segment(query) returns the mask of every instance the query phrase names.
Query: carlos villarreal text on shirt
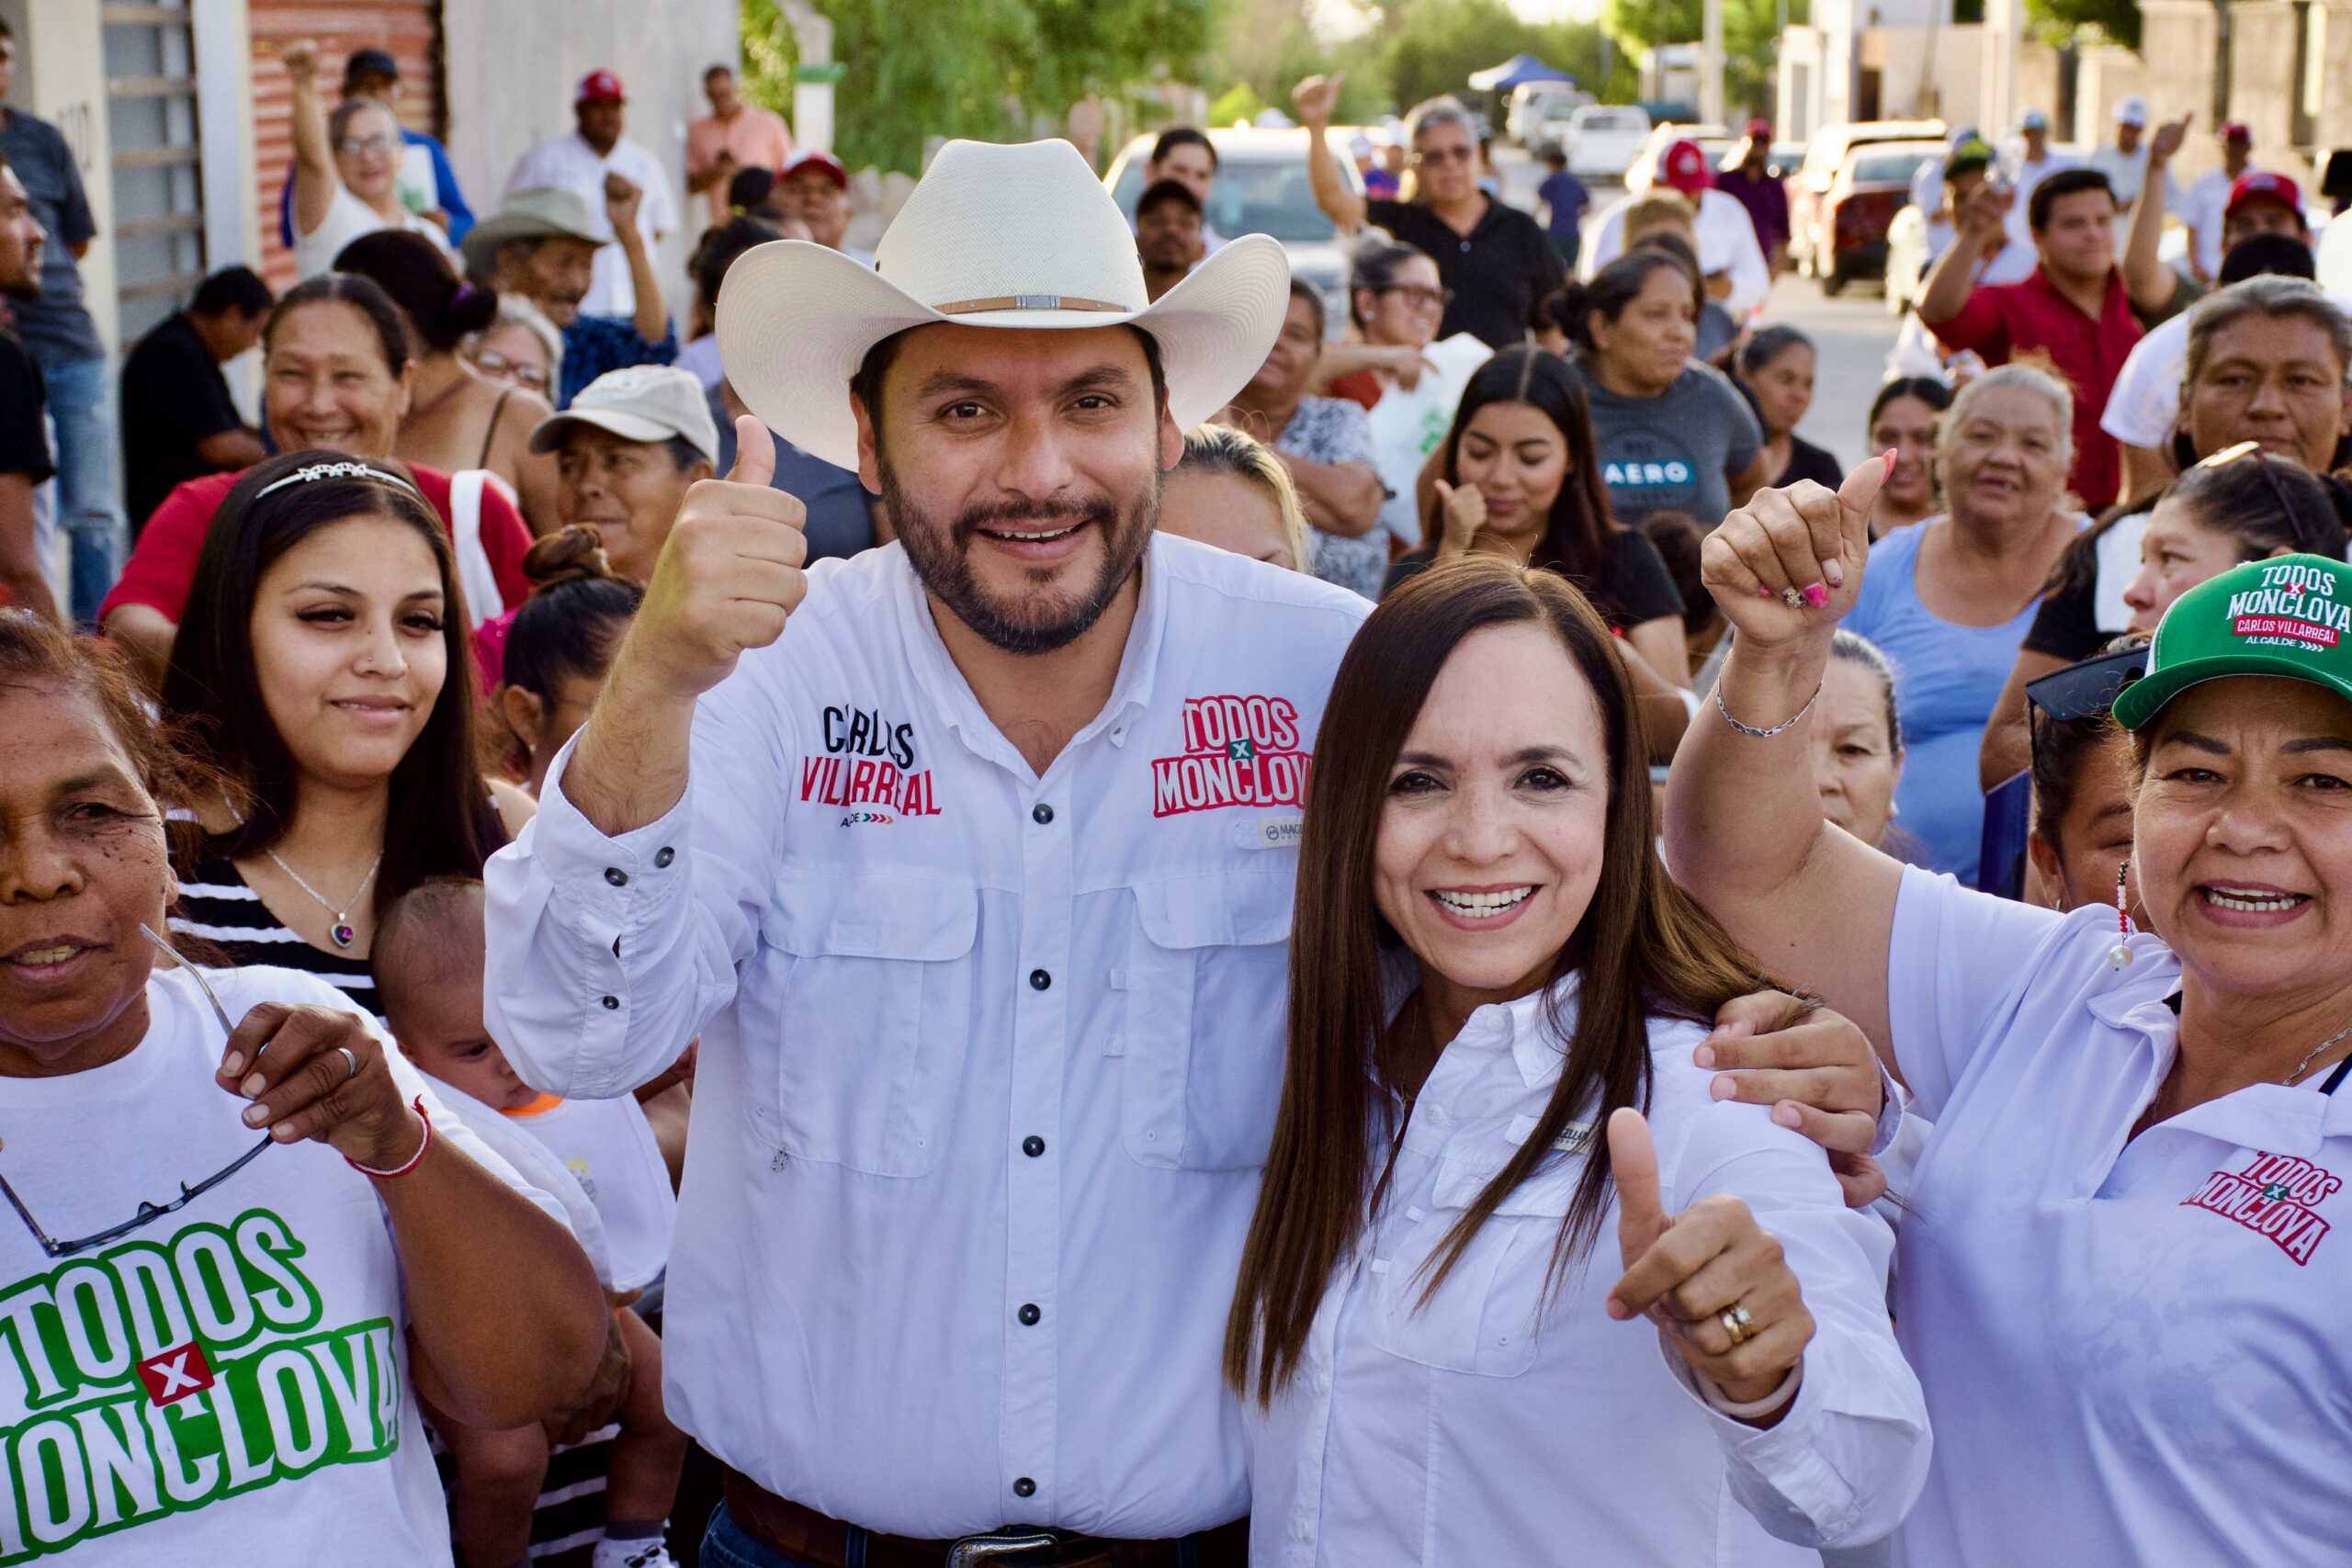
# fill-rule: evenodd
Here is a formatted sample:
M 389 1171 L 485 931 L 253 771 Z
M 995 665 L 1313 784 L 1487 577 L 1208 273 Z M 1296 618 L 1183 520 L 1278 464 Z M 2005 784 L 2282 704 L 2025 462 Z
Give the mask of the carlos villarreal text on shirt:
M 800 800 L 843 809 L 842 826 L 868 823 L 887 824 L 897 819 L 941 815 L 933 770 L 917 766 L 913 724 L 890 720 L 881 711 L 830 705 L 821 711 L 820 732 L 826 752 L 801 760 Z

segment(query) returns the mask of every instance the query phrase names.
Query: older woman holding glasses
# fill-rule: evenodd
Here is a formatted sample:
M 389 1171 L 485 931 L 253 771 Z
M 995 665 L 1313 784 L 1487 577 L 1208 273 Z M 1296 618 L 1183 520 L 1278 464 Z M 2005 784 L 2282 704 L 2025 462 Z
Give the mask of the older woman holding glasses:
M 2131 734 L 2132 872 L 2146 929 L 2110 907 L 2056 912 L 1979 894 L 1871 851 L 1820 821 L 1803 761 L 1836 620 L 1867 587 L 1869 511 L 1884 466 L 1871 463 L 1834 493 L 1811 485 L 1761 494 L 1708 541 L 1705 577 L 1738 633 L 1707 720 L 1691 726 L 1668 789 L 1667 851 L 1679 880 L 1771 970 L 1861 1023 L 1934 1125 L 1910 1185 L 1897 1257 L 1895 1321 L 1936 1425 L 1936 1458 L 1898 1548 L 1913 1568 L 2008 1568 L 2022 1562 L 2340 1564 L 2352 1495 L 2352 1350 L 2341 1325 L 2352 1251 L 2331 1235 L 2352 1218 L 2352 1101 L 2344 1099 L 2352 1014 L 2352 567 L 2312 555 L 2242 564 L 2182 595 L 2161 621 L 2143 678 L 2121 690 L 2114 717 Z
M 0 615 L 0 1289 L 12 1304 L 0 1343 L 0 1557 L 65 1551 L 75 1563 L 451 1562 L 447 1513 L 417 1410 L 420 1396 L 485 1425 L 514 1426 L 567 1404 L 589 1384 L 608 1334 L 604 1300 L 586 1258 L 539 1195 L 441 1111 L 418 1076 L 322 980 L 286 971 L 158 966 L 171 881 L 164 815 L 201 785 L 178 773 L 124 671 L 34 619 Z

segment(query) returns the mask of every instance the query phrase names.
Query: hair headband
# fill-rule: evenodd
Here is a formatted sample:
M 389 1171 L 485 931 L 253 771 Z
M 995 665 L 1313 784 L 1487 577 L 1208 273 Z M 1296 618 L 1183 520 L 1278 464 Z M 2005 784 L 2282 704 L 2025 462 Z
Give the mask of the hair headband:
M 305 466 L 263 488 L 254 498 L 257 501 L 289 486 L 322 479 L 368 479 L 398 486 L 424 500 L 422 493 L 413 483 L 396 474 L 355 461 L 343 461 Z

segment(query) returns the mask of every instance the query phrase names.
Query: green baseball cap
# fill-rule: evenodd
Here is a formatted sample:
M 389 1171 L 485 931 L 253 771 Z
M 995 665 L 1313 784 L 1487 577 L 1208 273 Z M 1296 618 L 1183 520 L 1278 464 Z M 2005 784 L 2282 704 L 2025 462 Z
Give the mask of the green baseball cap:
M 2352 702 L 2352 569 L 2344 560 L 2297 553 L 2245 563 L 2188 591 L 2165 613 L 2150 646 L 2145 676 L 2125 686 L 2113 703 L 2114 718 L 2127 729 L 2142 729 L 2174 697 L 2195 684 L 2233 675 L 2262 675 L 2311 682 Z
M 1969 171 L 1988 167 L 1996 159 L 1995 150 L 1987 143 L 1980 140 L 1968 140 L 1952 149 L 1944 165 L 1944 175 L 1947 181 Z

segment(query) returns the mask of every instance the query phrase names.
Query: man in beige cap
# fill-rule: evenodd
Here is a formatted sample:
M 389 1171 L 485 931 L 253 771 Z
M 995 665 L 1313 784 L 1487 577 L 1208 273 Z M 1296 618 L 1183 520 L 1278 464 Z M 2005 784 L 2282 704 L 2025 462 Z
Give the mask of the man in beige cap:
M 647 243 L 634 218 L 643 193 L 623 177 L 613 174 L 605 180 L 606 212 L 635 283 L 634 314 L 628 319 L 586 315 L 580 308 L 593 283 L 597 253 L 613 241 L 598 234 L 585 199 L 571 189 L 550 186 L 511 191 L 497 213 L 473 226 L 461 247 L 469 276 L 492 284 L 501 294 L 526 299 L 562 334 L 561 382 L 554 403 L 563 409 L 582 388 L 608 370 L 640 364 L 667 365 L 678 349 Z
M 1239 237 L 1151 302 L 1124 214 L 1071 145 L 947 143 L 881 241 L 874 269 L 806 241 L 761 246 L 729 272 L 717 313 L 725 370 L 747 407 L 733 471 L 691 490 L 591 719 L 550 769 L 535 823 L 489 865 L 490 1029 L 531 1084 L 566 1096 L 626 1094 L 700 1037 L 696 1125 L 668 1276 L 666 1391 L 671 1415 L 729 1468 L 704 1559 L 742 1568 L 1008 1562 L 1240 1568 L 1249 1498 L 1238 1403 L 1218 1376 L 1227 1309 L 1283 1086 L 1287 942 L 1309 755 L 1338 660 L 1369 606 L 1330 585 L 1154 530 L 1160 486 L 1188 429 L 1225 405 L 1262 363 L 1284 314 L 1287 265 L 1273 240 Z M 760 422 L 883 495 L 899 542 L 803 570 L 799 502 L 770 487 Z
M 715 475 L 718 436 L 703 389 L 692 373 L 673 367 L 648 364 L 608 372 L 582 389 L 568 409 L 543 421 L 531 432 L 530 451 L 559 454 L 560 521 L 596 527 L 613 569 L 640 581 L 648 581 L 692 485 Z

